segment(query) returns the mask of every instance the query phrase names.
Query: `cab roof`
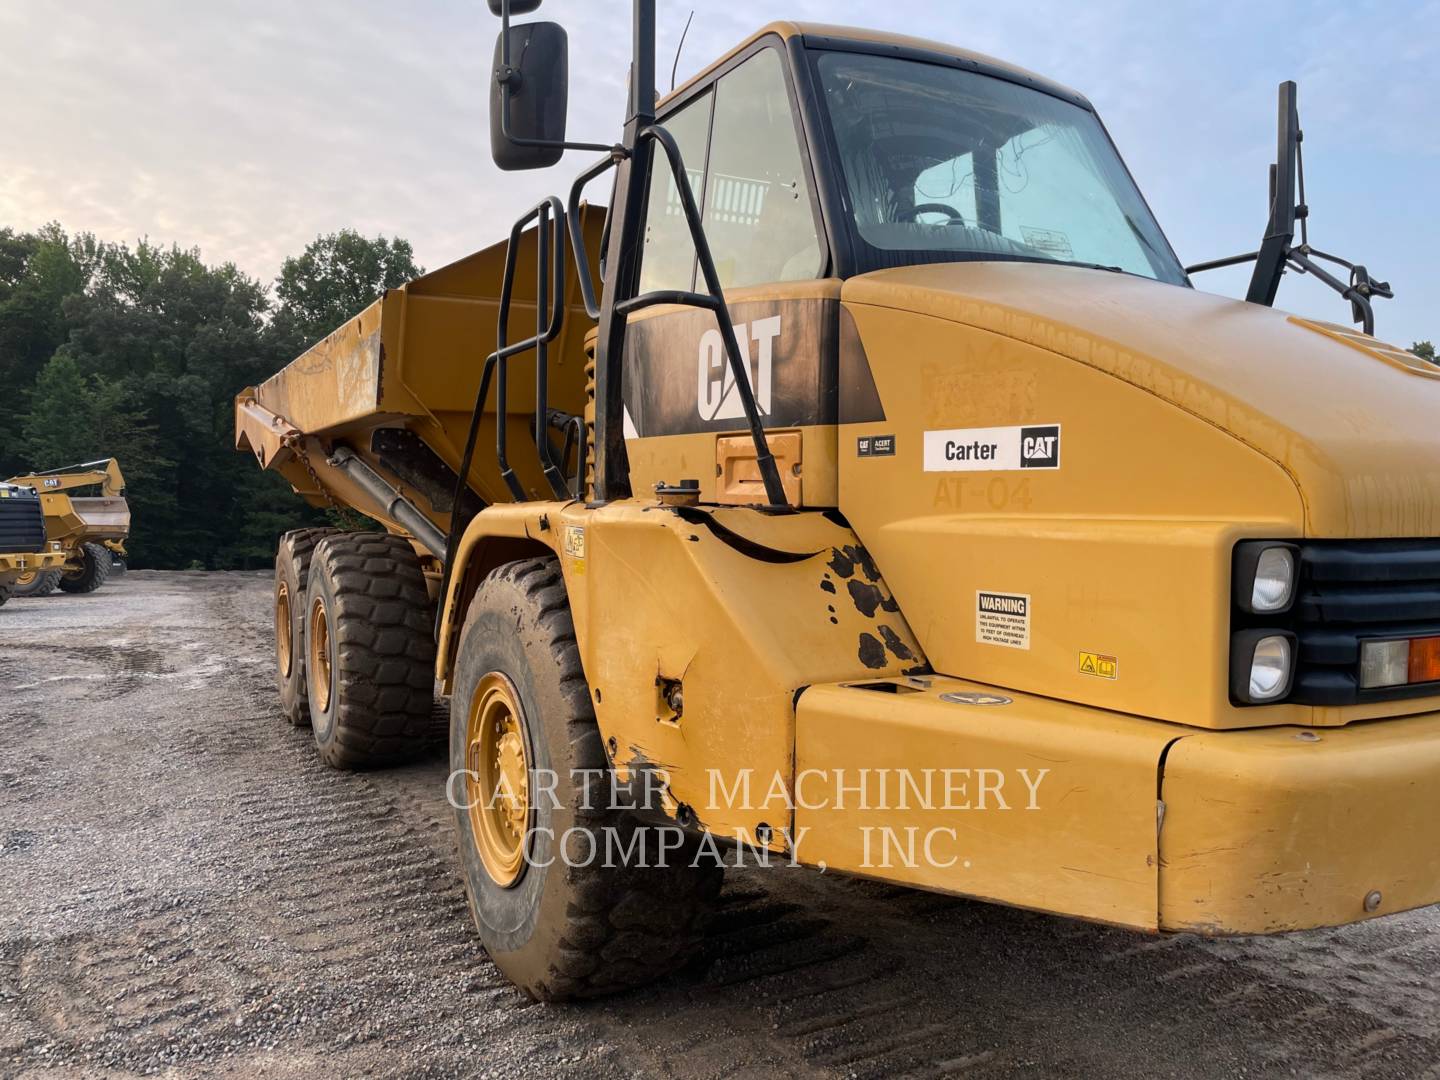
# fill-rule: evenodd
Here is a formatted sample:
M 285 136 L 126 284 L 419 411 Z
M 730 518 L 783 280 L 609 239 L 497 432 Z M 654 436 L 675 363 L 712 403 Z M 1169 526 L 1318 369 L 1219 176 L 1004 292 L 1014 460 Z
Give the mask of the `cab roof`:
M 894 51 L 928 53 L 961 60 L 1064 98 L 1075 100 L 1089 107 L 1088 99 L 1070 87 L 999 59 L 932 40 L 884 31 L 828 24 L 780 20 L 772 22 L 753 33 L 661 99 L 659 105 L 682 95 L 691 87 L 708 79 L 712 72 L 759 39 L 774 34 L 787 41 L 796 37 L 808 44 L 818 44 L 828 40 L 874 45 L 879 52 Z

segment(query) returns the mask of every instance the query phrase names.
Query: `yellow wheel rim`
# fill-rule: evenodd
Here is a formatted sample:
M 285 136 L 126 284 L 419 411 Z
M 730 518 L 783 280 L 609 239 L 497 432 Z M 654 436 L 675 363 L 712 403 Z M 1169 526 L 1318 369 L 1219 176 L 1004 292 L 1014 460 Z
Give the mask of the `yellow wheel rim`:
M 290 675 L 293 662 L 293 641 L 290 597 L 287 583 L 282 582 L 278 585 L 275 602 L 275 633 L 277 653 L 277 660 L 281 676 L 286 678 Z
M 307 631 L 307 678 L 309 699 L 313 708 L 323 713 L 328 710 L 332 691 L 332 675 L 329 651 L 329 636 L 328 618 L 322 598 L 317 597 L 311 606 Z
M 482 678 L 472 699 L 467 725 L 466 748 L 466 794 L 472 834 L 488 876 L 500 887 L 509 887 L 519 879 L 523 866 L 530 819 L 528 750 L 524 717 L 514 686 L 503 674 L 494 671 Z
M 33 583 L 37 577 L 38 571 L 27 571 L 17 576 L 12 584 L 16 587 L 24 587 Z

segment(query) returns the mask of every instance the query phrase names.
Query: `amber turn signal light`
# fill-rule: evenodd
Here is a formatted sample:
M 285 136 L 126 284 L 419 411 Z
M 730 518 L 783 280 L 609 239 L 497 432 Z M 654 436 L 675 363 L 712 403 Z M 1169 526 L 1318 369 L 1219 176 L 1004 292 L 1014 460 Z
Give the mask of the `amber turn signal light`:
M 1411 639 L 1410 643 L 1408 663 L 1408 682 L 1413 684 L 1436 681 L 1440 681 L 1440 636 Z

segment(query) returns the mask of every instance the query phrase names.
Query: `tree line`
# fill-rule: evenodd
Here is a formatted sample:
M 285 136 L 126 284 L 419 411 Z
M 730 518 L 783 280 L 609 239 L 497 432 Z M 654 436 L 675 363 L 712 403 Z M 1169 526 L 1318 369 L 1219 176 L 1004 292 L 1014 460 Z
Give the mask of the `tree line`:
M 231 569 L 269 566 L 279 533 L 302 523 L 324 521 L 325 514 L 304 504 L 282 479 L 233 449 L 233 398 L 238 389 L 260 382 L 378 296 L 422 273 L 405 239 L 367 238 L 348 230 L 320 237 L 285 262 L 270 289 L 228 263 L 208 264 L 197 249 L 110 243 L 51 224 L 30 233 L 0 228 L 0 478 L 112 456 L 120 461 L 132 510 L 131 566 L 169 569 Z

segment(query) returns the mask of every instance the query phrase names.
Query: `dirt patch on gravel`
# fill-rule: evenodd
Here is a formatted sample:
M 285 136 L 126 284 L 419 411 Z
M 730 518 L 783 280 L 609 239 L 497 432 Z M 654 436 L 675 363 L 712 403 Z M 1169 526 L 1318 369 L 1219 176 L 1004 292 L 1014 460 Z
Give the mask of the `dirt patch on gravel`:
M 537 1006 L 510 989 L 479 948 L 458 881 L 440 757 L 388 773 L 338 774 L 315 761 L 308 734 L 281 719 L 271 677 L 269 574 L 130 573 L 95 594 L 14 601 L 0 611 L 0 1075 L 649 1077 L 1015 1075 L 1201 1077 L 1221 1075 L 1440 1076 L 1440 908 L 1293 938 L 1208 942 L 1189 936 L 1160 939 L 791 868 L 731 873 L 702 969 L 619 999 L 583 1006 Z

